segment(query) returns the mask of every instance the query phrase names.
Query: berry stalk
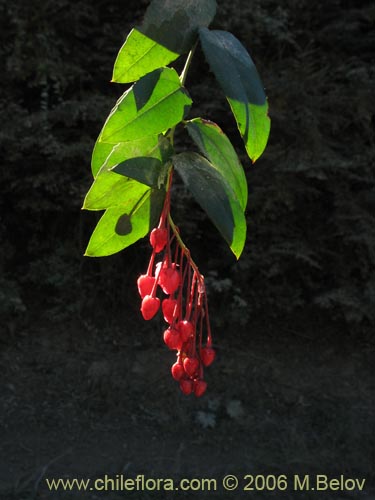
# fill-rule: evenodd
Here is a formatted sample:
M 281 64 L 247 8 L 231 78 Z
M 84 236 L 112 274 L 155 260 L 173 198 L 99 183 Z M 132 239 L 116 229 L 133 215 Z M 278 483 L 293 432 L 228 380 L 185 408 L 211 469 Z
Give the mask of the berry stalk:
M 183 241 L 178 228 L 173 221 L 170 212 L 173 169 L 169 172 L 166 197 L 158 225 L 151 231 L 149 239 L 152 251 L 146 274 L 138 277 L 138 289 L 142 299 L 141 312 L 145 320 L 150 320 L 155 316 L 161 307 L 164 319 L 168 325 L 163 334 L 163 339 L 168 348 L 176 351 L 177 361 L 171 366 L 171 375 L 179 384 L 181 391 L 186 395 L 194 393 L 198 398 L 206 392 L 207 384 L 204 378 L 204 368 L 210 365 L 214 360 L 215 352 L 212 346 L 212 336 L 209 322 L 208 307 L 204 278 L 191 256 L 190 251 Z M 160 255 L 160 262 L 155 262 Z

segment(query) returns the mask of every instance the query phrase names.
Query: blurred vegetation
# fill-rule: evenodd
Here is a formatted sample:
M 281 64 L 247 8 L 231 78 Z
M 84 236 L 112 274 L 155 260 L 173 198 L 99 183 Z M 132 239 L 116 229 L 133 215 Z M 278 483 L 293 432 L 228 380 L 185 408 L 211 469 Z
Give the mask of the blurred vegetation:
M 345 321 L 351 331 L 370 328 L 375 322 L 375 298 L 374 83 L 375 7 L 371 1 L 331 0 L 325 2 L 257 0 L 220 1 L 214 27 L 231 31 L 246 45 L 257 65 L 269 97 L 272 126 L 270 143 L 264 156 L 253 166 L 242 156 L 250 187 L 248 244 L 239 262 L 235 262 L 216 232 L 180 186 L 176 186 L 175 214 L 208 280 L 211 304 L 217 323 L 247 324 L 253 314 L 277 317 L 303 309 Z M 97 217 L 80 211 L 84 194 L 91 182 L 89 165 L 92 147 L 102 123 L 122 88 L 109 82 L 114 59 L 129 29 L 140 20 L 148 1 L 37 0 L 29 2 L 20 1 L 0 3 L 0 63 L 2 76 L 0 150 L 2 160 L 0 214 L 0 289 L 2 324 L 13 329 L 18 322 L 46 316 L 59 320 L 75 317 L 84 319 L 93 314 L 113 317 L 139 309 L 134 280 L 145 267 L 149 250 L 145 240 L 111 258 L 92 260 L 81 257 Z M 194 112 L 216 121 L 228 134 L 241 152 L 242 146 L 225 100 L 215 88 L 199 51 L 186 83 L 195 101 Z M 227 312 L 225 320 L 220 309 Z

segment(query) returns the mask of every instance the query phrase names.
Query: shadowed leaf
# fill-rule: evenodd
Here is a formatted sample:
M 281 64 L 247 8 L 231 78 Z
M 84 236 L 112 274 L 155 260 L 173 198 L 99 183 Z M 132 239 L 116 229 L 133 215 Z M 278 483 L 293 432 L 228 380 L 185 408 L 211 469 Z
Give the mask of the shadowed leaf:
M 268 116 L 268 105 L 263 86 L 255 66 L 249 54 L 236 37 L 230 33 L 223 31 L 211 31 L 203 27 L 200 32 L 202 47 L 209 65 L 228 100 L 249 156 L 254 163 L 259 158 L 266 146 L 270 130 L 270 120 Z
M 105 163 L 107 170 L 127 159 L 142 156 L 149 156 L 151 152 L 153 152 L 158 145 L 159 141 L 159 137 L 155 135 L 153 136 L 143 137 L 134 141 L 122 142 L 115 144 L 109 144 L 97 141 L 94 147 L 91 164 L 92 172 L 94 178 L 97 174 Z
M 120 216 L 116 224 L 115 230 L 116 234 L 121 235 L 119 236 L 124 236 L 131 233 L 132 232 L 132 228 L 131 217 L 127 214 L 123 214 L 125 215 Z
M 241 255 L 246 239 L 246 220 L 242 209 L 233 191 L 222 175 L 216 170 L 208 160 L 196 153 L 182 153 L 173 157 L 173 164 L 187 187 L 222 235 L 229 245 L 232 251 L 237 258 Z
M 211 163 L 216 170 L 223 176 L 233 190 L 243 210 L 245 210 L 247 203 L 248 192 L 247 183 L 243 168 L 233 147 L 227 136 L 223 132 L 217 124 L 200 118 L 197 118 L 187 122 L 186 126 L 190 135 L 201 151 Z
M 192 47 L 198 35 L 198 28 L 210 25 L 216 13 L 216 0 L 153 0 L 147 10 L 140 30 L 149 37 L 170 50 L 176 53 L 181 54 L 188 52 Z
M 143 24 L 139 27 L 132 30 L 118 53 L 114 66 L 112 81 L 120 83 L 129 83 L 137 80 L 148 73 L 156 69 L 167 65 L 191 49 L 197 37 L 199 27 L 208 26 L 216 14 L 216 0 L 153 0 L 147 10 L 145 15 Z

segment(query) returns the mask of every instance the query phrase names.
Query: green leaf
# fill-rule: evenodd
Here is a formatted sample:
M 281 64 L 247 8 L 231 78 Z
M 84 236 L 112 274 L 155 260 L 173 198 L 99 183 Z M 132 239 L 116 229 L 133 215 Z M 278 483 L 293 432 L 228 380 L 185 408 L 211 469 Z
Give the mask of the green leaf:
M 117 206 L 107 209 L 99 221 L 91 237 L 85 253 L 86 256 L 97 257 L 111 255 L 118 252 L 134 243 L 141 238 L 147 235 L 151 228 L 155 227 L 162 208 L 165 194 L 165 190 L 155 190 L 148 187 L 141 197 L 126 209 L 122 206 Z
M 155 140 L 153 135 L 148 142 L 144 141 L 140 149 L 139 145 L 131 147 L 133 143 L 120 143 L 114 147 L 97 174 L 84 202 L 83 208 L 89 210 L 100 210 L 118 205 L 127 206 L 132 203 L 134 197 L 140 196 L 149 187 L 159 187 L 164 184 L 167 168 L 162 168 L 172 155 L 173 151 L 170 141 L 161 135 Z M 136 153 L 143 155 L 134 158 L 130 158 L 117 164 L 118 160 Z
M 84 203 L 82 208 L 88 210 L 101 210 L 117 206 L 121 206 L 125 210 L 132 207 L 143 194 L 149 190 L 149 186 L 141 183 L 136 180 L 128 178 L 105 169 L 101 174 L 97 176 L 92 185 L 85 198 Z
M 99 138 L 100 142 L 115 144 L 119 142 L 138 140 L 144 137 L 161 133 L 174 126 L 183 119 L 192 102 L 185 90 L 181 85 L 178 74 L 174 69 L 166 68 L 161 68 L 146 75 L 125 92 L 111 112 L 105 123 Z
M 174 53 L 182 54 L 188 52 L 192 47 L 197 37 L 199 28 L 210 24 L 216 13 L 216 0 L 153 0 L 147 10 L 145 15 L 143 24 L 139 29 L 150 38 Z
M 162 163 L 157 158 L 141 157 L 129 159 L 113 168 L 112 172 L 131 178 L 151 187 L 157 187 L 162 182 L 159 182 Z
M 115 61 L 112 80 L 113 82 L 122 83 L 128 83 L 136 81 L 140 78 L 153 70 L 167 65 L 171 62 L 178 58 L 180 54 L 169 50 L 135 28 L 132 29 L 120 50 Z
M 118 54 L 114 66 L 112 81 L 120 83 L 129 83 L 137 80 L 153 70 L 167 65 L 192 48 L 197 37 L 199 27 L 208 26 L 216 14 L 216 0 L 153 0 L 146 12 L 142 26 L 132 29 Z
M 92 173 L 94 177 L 97 175 L 103 165 L 106 164 L 107 169 L 108 169 L 125 160 L 131 158 L 143 156 L 149 156 L 150 151 L 152 151 L 159 145 L 159 137 L 155 135 L 153 136 L 148 136 L 134 141 L 122 142 L 116 144 L 116 145 L 104 143 L 97 140 L 93 150 L 91 163 Z
M 233 191 L 222 175 L 213 166 L 210 162 L 197 153 L 183 153 L 173 157 L 173 164 L 187 187 L 227 242 L 235 256 L 239 258 L 242 252 L 246 238 L 246 220 L 242 209 Z
M 137 180 L 151 187 L 160 187 L 160 185 L 165 183 L 165 178 L 168 168 L 162 168 L 171 157 L 173 153 L 173 149 L 169 140 L 163 136 L 159 136 L 158 143 L 153 147 L 141 156 L 130 158 L 118 164 L 111 169 L 111 171 Z
M 113 148 L 113 144 L 108 144 L 102 143 L 97 139 L 93 149 L 91 160 L 91 169 L 93 177 L 95 177 L 111 152 Z
M 249 156 L 255 162 L 260 157 L 266 146 L 270 130 L 270 120 L 268 116 L 268 104 L 261 80 L 250 56 L 242 44 L 230 33 L 223 31 L 211 31 L 203 27 L 200 32 L 202 47 L 209 65 L 228 100 Z
M 223 176 L 236 195 L 242 209 L 246 209 L 248 194 L 247 180 L 242 166 L 234 149 L 230 141 L 218 125 L 212 122 L 199 118 L 187 122 L 186 126 L 190 135 L 201 151 L 211 163 L 216 170 Z

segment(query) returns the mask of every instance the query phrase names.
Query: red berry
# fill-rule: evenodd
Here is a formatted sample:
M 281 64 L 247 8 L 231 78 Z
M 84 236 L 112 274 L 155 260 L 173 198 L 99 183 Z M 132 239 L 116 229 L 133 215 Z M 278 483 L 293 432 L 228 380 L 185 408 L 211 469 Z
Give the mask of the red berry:
M 180 382 L 180 388 L 183 393 L 183 394 L 188 395 L 192 393 L 193 392 L 194 384 L 192 380 L 186 379 L 182 379 Z
M 174 299 L 167 298 L 162 301 L 162 310 L 164 318 L 167 323 L 171 324 L 176 317 L 178 317 L 179 312 L 178 301 Z
M 138 290 L 141 297 L 142 298 L 143 298 L 147 295 L 151 295 L 152 290 L 155 282 L 155 277 L 146 275 L 142 275 L 138 278 L 137 282 Z
M 209 347 L 206 347 L 201 350 L 201 358 L 203 365 L 207 367 L 208 366 L 212 364 L 215 358 L 216 354 L 215 350 L 213 348 Z
M 196 373 L 199 367 L 199 362 L 197 358 L 190 357 L 186 357 L 188 358 L 185 358 L 183 364 L 185 371 L 189 376 L 193 377 Z
M 201 397 L 205 392 L 207 388 L 207 383 L 203 380 L 196 380 L 194 384 L 194 393 L 196 397 Z
M 156 253 L 160 252 L 163 250 L 167 243 L 167 229 L 163 228 L 156 228 L 151 231 L 150 236 L 150 243 L 151 245 L 154 249 Z
M 166 329 L 163 336 L 165 344 L 172 350 L 178 350 L 181 348 L 182 342 L 181 344 L 181 339 L 179 331 L 174 328 L 169 327 L 171 328 Z
M 143 298 L 141 306 L 141 312 L 145 320 L 149 320 L 153 318 L 159 309 L 160 303 L 160 299 L 156 297 L 153 297 L 149 295 L 147 295 Z
M 164 293 L 169 295 L 174 293 L 177 289 L 180 284 L 180 276 L 179 272 L 175 269 L 175 265 L 172 267 L 162 268 L 159 275 L 158 283 L 161 287 Z
M 185 375 L 185 371 L 183 366 L 181 362 L 178 361 L 172 365 L 171 369 L 171 373 L 173 378 L 178 381 Z
M 183 343 L 187 342 L 189 338 L 190 338 L 194 331 L 194 327 L 192 323 L 190 321 L 184 320 L 183 321 L 179 321 L 177 325 L 176 326 L 177 328 L 180 332 Z

